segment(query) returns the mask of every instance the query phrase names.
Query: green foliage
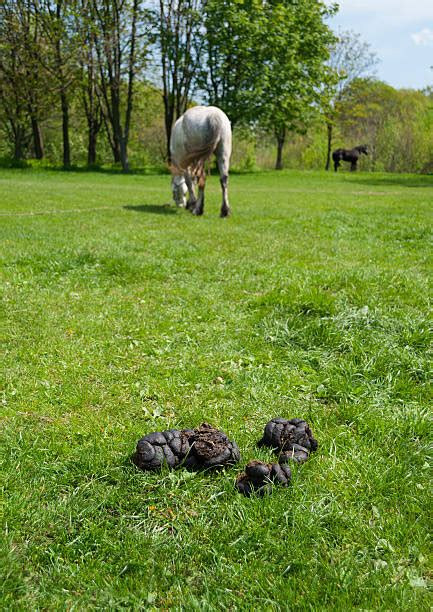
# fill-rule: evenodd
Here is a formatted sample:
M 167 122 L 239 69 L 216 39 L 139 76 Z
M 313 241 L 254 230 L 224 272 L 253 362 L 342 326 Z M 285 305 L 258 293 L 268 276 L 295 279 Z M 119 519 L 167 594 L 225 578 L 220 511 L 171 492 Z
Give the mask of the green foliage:
M 272 131 L 280 132 L 282 128 L 294 131 L 305 128 L 310 122 L 321 102 L 321 86 L 334 78 L 326 63 L 329 56 L 329 48 L 335 38 L 324 20 L 332 12 L 321 2 L 302 1 L 295 3 L 289 2 L 274 2 L 267 4 L 267 29 L 260 59 L 265 67 L 262 86 L 258 86 L 259 114 Z
M 206 3 L 204 23 L 206 33 L 205 42 L 207 62 L 204 67 L 198 84 L 206 91 L 208 102 L 219 106 L 225 110 L 234 124 L 239 122 L 262 123 L 270 128 L 272 133 L 282 127 L 295 130 L 307 124 L 310 116 L 320 100 L 320 85 L 331 76 L 325 62 L 329 54 L 329 47 L 334 38 L 324 20 L 332 11 L 321 2 L 300 1 L 295 3 L 283 1 L 263 3 L 252 0 L 248 2 L 212 0 Z
M 40 27 L 30 7 L 30 3 L 22 0 L 5 0 L 0 5 L 0 128 L 3 138 L 0 138 L 0 154 L 10 154 L 17 161 L 24 158 L 29 147 L 32 131 L 31 121 L 37 121 L 47 117 L 52 100 L 52 93 L 47 85 L 38 60 L 43 48 L 41 40 Z
M 233 151 L 231 159 L 231 171 L 240 172 L 250 172 L 257 171 L 257 135 L 246 127 L 239 127 L 234 130 L 234 136 Z
M 2 507 L 4 530 L 0 545 L 1 601 L 4 610 L 143 610 L 364 609 L 429 610 L 429 450 L 432 418 L 428 411 L 431 374 L 431 335 L 428 322 L 432 176 L 275 172 L 234 176 L 229 179 L 234 216 L 223 222 L 218 218 L 220 191 L 218 177 L 210 177 L 206 215 L 199 219 L 164 204 L 170 197 L 169 177 L 3 169 L 0 175 L 2 339 Z M 255 457 L 270 461 L 272 452 L 255 447 L 266 420 L 277 415 L 307 417 L 319 441 L 319 451 L 295 472 L 292 486 L 265 499 L 244 499 L 234 490 L 235 467 L 214 475 L 179 472 L 140 473 L 128 461 L 138 438 L 148 431 L 195 425 L 206 419 L 226 431 L 240 444 L 244 462 Z
M 409 168 L 417 173 L 427 167 L 432 158 L 433 148 L 431 143 L 432 123 L 432 102 L 424 93 L 410 90 L 397 90 L 382 82 L 369 79 L 356 79 L 346 89 L 337 107 L 342 134 L 349 134 L 358 143 L 365 142 L 370 145 L 371 151 L 369 166 L 373 169 L 402 172 Z
M 262 3 L 255 0 L 242 1 L 236 0 L 208 0 L 203 7 L 203 24 L 205 33 L 203 62 L 202 69 L 198 74 L 197 83 L 199 89 L 205 92 L 207 103 L 219 106 L 228 114 L 233 125 L 250 122 L 254 119 L 257 103 L 258 83 L 263 73 L 263 66 L 260 60 L 260 49 L 268 31 L 265 8 Z

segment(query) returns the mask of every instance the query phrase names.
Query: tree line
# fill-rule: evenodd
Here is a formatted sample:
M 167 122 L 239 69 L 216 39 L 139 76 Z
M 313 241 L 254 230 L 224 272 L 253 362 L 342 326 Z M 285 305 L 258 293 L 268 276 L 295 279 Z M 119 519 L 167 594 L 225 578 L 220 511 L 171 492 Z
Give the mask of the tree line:
M 47 144 L 60 143 L 60 150 L 54 151 L 67 169 L 85 144 L 87 165 L 92 166 L 109 153 L 112 161 L 128 171 L 130 164 L 130 142 L 148 151 L 154 147 L 152 131 L 142 129 L 144 119 L 164 133 L 164 142 L 159 147 L 159 156 L 169 163 L 170 131 L 176 119 L 193 103 L 214 104 L 226 112 L 236 130 L 250 140 L 274 141 L 276 168 L 283 167 L 284 151 L 295 140 L 307 142 L 307 136 L 316 134 L 319 123 L 326 126 L 328 155 L 343 124 L 353 131 L 371 130 L 371 120 L 365 117 L 364 98 L 369 99 L 374 107 L 374 81 L 369 78 L 377 61 L 375 54 L 352 32 L 332 33 L 328 21 L 337 8 L 317 0 L 4 0 L 0 5 L 0 126 L 3 136 L 3 152 L 18 160 L 30 157 L 42 160 L 47 154 Z M 391 96 L 381 90 L 387 105 Z
M 381 81 L 370 77 L 362 77 L 354 80 L 347 87 L 338 103 L 332 110 L 332 150 L 340 147 L 349 148 L 362 144 L 368 144 L 370 154 L 360 159 L 360 169 L 367 171 L 433 173 L 433 90 L 396 89 Z M 329 148 L 329 115 L 315 117 L 305 134 L 291 133 L 285 147 L 283 161 L 287 167 L 303 169 L 324 169 Z M 261 134 L 250 138 L 243 138 L 235 149 L 233 163 L 241 169 L 264 168 L 274 167 L 274 155 L 266 134 Z M 247 167 L 242 166 L 244 158 L 248 163 Z M 343 164 L 343 171 L 350 168 Z

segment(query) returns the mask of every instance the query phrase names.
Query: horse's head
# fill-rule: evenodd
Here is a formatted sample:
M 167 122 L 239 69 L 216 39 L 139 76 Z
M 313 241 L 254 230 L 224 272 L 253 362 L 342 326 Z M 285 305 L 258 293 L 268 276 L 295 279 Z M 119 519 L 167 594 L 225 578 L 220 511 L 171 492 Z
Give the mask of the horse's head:
M 361 145 L 357 147 L 356 147 L 359 152 L 364 154 L 367 155 L 368 155 L 368 145 Z
M 173 199 L 177 206 L 182 207 L 186 207 L 186 195 L 188 191 L 185 179 L 182 175 L 173 175 L 172 178 L 172 189 Z

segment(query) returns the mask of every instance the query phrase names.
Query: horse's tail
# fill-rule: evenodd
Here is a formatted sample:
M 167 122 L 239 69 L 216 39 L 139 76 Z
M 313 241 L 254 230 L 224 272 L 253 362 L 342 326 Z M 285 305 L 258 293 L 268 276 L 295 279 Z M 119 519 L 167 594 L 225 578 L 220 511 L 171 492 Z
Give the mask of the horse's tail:
M 199 146 L 195 145 L 194 148 L 189 151 L 187 149 L 186 154 L 182 160 L 182 164 L 185 169 L 192 166 L 193 168 L 199 164 L 204 164 L 212 155 L 215 151 L 221 138 L 222 130 L 221 122 L 219 117 L 210 115 L 207 119 L 207 133 L 204 142 Z
M 219 135 L 211 141 L 207 142 L 200 147 L 196 147 L 192 150 L 186 153 L 182 160 L 182 169 L 185 170 L 189 167 L 194 167 L 201 163 L 206 162 L 211 156 L 214 152 L 216 148 L 219 141 Z
M 177 171 L 183 172 L 188 169 L 192 172 L 199 171 L 216 150 L 221 143 L 226 143 L 231 150 L 231 130 L 229 121 L 221 110 L 213 107 L 207 107 L 206 116 L 199 117 L 205 112 L 203 108 L 197 107 L 201 112 L 194 117 L 194 108 L 186 112 L 176 123 L 172 131 L 171 152 Z

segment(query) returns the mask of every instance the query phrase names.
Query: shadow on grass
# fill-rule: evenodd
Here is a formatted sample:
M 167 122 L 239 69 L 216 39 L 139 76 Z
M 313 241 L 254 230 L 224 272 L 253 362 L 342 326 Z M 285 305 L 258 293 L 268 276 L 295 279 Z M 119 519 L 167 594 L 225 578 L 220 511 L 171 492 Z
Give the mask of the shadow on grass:
M 385 177 L 374 177 L 374 175 L 368 177 L 368 179 L 365 174 L 362 178 L 352 177 L 349 178 L 350 183 L 375 186 L 397 186 L 411 188 L 433 188 L 433 175 L 426 175 L 404 176 L 392 175 Z
M 163 205 L 155 204 L 144 204 L 140 205 L 127 205 L 123 206 L 123 209 L 135 212 L 156 214 L 169 215 L 177 214 L 177 208 L 173 207 L 168 204 L 161 204 Z

